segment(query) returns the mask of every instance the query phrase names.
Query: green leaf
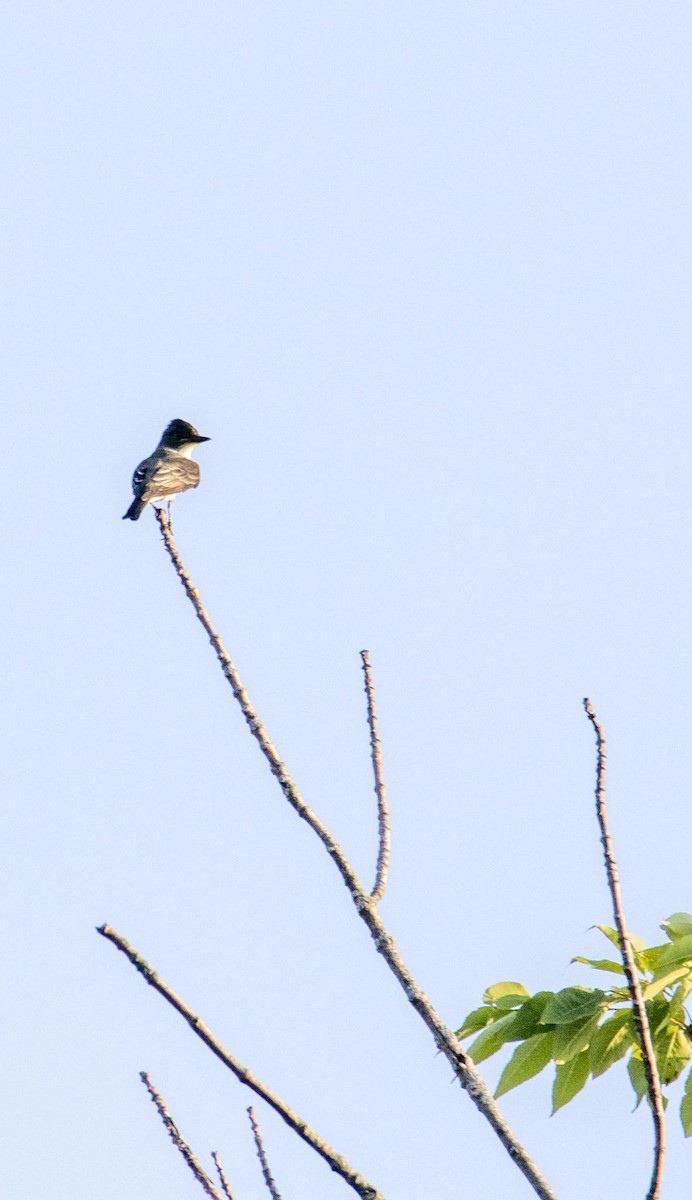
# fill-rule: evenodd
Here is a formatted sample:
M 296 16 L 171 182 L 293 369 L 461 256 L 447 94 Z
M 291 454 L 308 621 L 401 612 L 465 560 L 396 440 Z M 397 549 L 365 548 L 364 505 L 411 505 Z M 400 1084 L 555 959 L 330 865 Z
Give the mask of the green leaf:
M 621 963 L 605 959 L 591 959 L 581 956 L 576 956 L 569 960 L 573 963 L 579 962 L 590 966 L 594 969 L 617 973 L 623 975 L 624 969 Z
M 552 1057 L 553 1032 L 546 1032 L 531 1037 L 521 1045 L 517 1047 L 502 1073 L 495 1094 L 496 1098 L 536 1075 L 545 1067 Z
M 670 970 L 664 975 L 657 977 L 642 990 L 642 996 L 645 1001 L 651 999 L 689 973 L 687 966 L 679 966 Z
M 612 944 L 619 948 L 619 938 L 616 930 L 611 927 L 602 924 L 598 924 L 593 927 L 601 931 Z
M 676 1021 L 672 1021 L 661 1033 L 654 1042 L 659 1075 L 662 1083 L 667 1084 L 677 1079 L 689 1061 L 692 1051 L 690 1041 L 686 1034 Z
M 637 935 L 629 931 L 626 936 L 636 954 L 645 952 L 647 948 L 645 941 Z
M 505 1042 L 512 1039 L 512 1026 L 517 1016 L 513 1011 L 503 1015 L 491 1025 L 483 1030 L 472 1043 L 468 1051 L 474 1062 L 479 1063 L 498 1051 Z
M 484 1006 L 471 1011 L 464 1020 L 461 1027 L 455 1032 L 455 1036 L 460 1040 L 467 1037 L 499 1019 L 503 1014 L 495 1008 Z
M 646 958 L 646 954 L 647 948 L 643 940 L 634 934 L 628 932 L 627 937 L 633 953 L 634 960 L 638 970 L 642 972 L 648 969 Z M 598 925 L 594 928 L 598 928 L 619 951 L 620 945 L 617 930 L 605 925 Z
M 625 1054 L 634 1041 L 634 1035 L 630 1010 L 625 1009 L 617 1012 L 600 1026 L 591 1039 L 589 1061 L 593 1078 L 600 1076 Z
M 692 914 L 684 912 L 679 912 L 673 914 L 668 918 L 662 922 L 661 927 L 666 934 L 672 940 L 685 935 L 692 934 Z
M 594 927 L 599 929 L 616 948 L 620 949 L 619 937 L 616 929 L 605 925 L 598 924 Z M 632 948 L 637 952 L 646 952 L 647 947 L 644 941 L 635 934 L 628 933 L 627 936 Z
M 567 1025 L 586 1018 L 603 1009 L 607 1001 L 606 993 L 599 989 L 590 989 L 576 986 L 566 988 L 555 994 L 546 1006 L 541 1019 L 541 1024 L 550 1023 L 557 1025 Z
M 666 973 L 670 969 L 675 966 L 687 965 L 688 970 L 692 970 L 692 934 L 687 934 L 676 939 L 667 945 L 656 962 L 655 978 Z
M 670 1017 L 677 1020 L 680 1025 L 684 1026 L 686 1022 L 686 1015 L 683 1001 L 686 995 L 686 989 L 684 983 L 679 983 L 673 992 L 669 1004 Z
M 512 1030 L 512 1040 L 525 1040 L 539 1032 L 545 1032 L 554 1026 L 543 1023 L 542 1016 L 549 1000 L 553 998 L 554 992 L 542 991 L 537 993 L 523 1004 L 515 1013 L 515 1023 Z
M 656 946 L 648 947 L 640 956 L 644 963 L 644 969 L 648 971 L 652 971 L 656 969 L 662 954 L 668 950 L 670 946 L 670 941 Z
M 631 1005 L 631 997 L 628 986 L 623 987 L 615 987 L 611 989 L 610 996 L 610 1004 L 615 1003 L 624 1002 Z
M 589 1074 L 589 1056 L 587 1050 L 566 1062 L 557 1066 L 553 1089 L 553 1102 L 552 1115 L 571 1100 L 584 1086 Z
M 627 1069 L 630 1080 L 636 1096 L 635 1109 L 637 1108 L 642 1099 L 647 1094 L 647 1083 L 643 1065 L 640 1055 L 641 1052 L 637 1049 L 631 1056 L 627 1065 Z
M 631 947 L 636 968 L 639 973 L 640 977 L 650 970 L 650 965 L 648 956 L 646 951 L 642 951 L 635 949 L 634 946 Z
M 670 1002 L 662 995 L 660 994 L 645 1002 L 647 1017 L 651 1033 L 654 1038 L 665 1030 L 669 1026 L 671 1018 L 671 1011 Z
M 681 1105 L 680 1115 L 685 1137 L 692 1136 L 692 1070 L 688 1075 L 686 1082 L 685 1089 Z
M 558 1065 L 565 1063 L 589 1048 L 591 1039 L 597 1028 L 602 1015 L 600 1008 L 596 1013 L 584 1020 L 567 1025 L 558 1026 L 554 1032 L 553 1057 Z
M 495 984 L 488 988 L 482 997 L 485 1004 L 495 1005 L 506 1012 L 517 1007 L 529 998 L 529 993 L 521 983 L 510 981 Z

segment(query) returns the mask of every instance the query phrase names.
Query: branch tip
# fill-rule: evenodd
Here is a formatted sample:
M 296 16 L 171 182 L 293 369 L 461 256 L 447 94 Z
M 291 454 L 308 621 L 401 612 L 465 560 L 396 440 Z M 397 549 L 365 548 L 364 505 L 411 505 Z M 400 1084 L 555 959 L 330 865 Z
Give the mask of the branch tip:
M 255 1117 L 253 1108 L 249 1107 L 247 1111 L 250 1121 L 257 1151 L 260 1162 L 263 1175 L 267 1188 L 273 1200 L 282 1200 L 269 1166 L 260 1129 Z
M 363 649 L 360 653 L 364 675 L 371 754 L 378 808 L 378 821 L 379 841 L 375 884 L 371 893 L 371 898 L 376 905 L 385 893 L 390 853 L 390 828 L 389 813 L 383 776 L 381 754 L 381 746 L 379 738 L 373 679 L 368 651 Z
M 188 1144 L 183 1139 L 162 1098 L 152 1083 L 147 1072 L 141 1071 L 140 1077 L 150 1096 L 173 1143 L 179 1151 L 193 1174 L 211 1200 L 223 1200 L 214 1187 L 211 1180 L 199 1163 Z
M 607 881 L 612 901 L 615 925 L 617 929 L 620 953 L 631 999 L 634 1022 L 641 1051 L 654 1129 L 653 1167 L 647 1200 L 657 1200 L 660 1196 L 665 1145 L 664 1113 L 659 1074 L 647 1014 L 631 944 L 627 931 L 620 889 L 619 876 L 608 825 L 605 801 L 605 777 L 606 747 L 604 732 L 590 700 L 584 698 L 584 708 L 596 734 L 597 752 L 595 798 L 597 818 L 601 835 Z

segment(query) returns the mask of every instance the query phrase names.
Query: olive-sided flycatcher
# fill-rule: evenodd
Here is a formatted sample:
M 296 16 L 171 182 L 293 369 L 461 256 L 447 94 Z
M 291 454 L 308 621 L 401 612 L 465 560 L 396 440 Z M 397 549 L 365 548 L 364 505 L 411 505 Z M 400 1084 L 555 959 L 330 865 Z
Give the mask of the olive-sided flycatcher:
M 200 479 L 199 465 L 190 458 L 192 452 L 197 445 L 211 439 L 200 435 L 192 425 L 182 419 L 175 419 L 168 424 L 155 451 L 140 463 L 133 475 L 132 486 L 135 498 L 123 519 L 137 520 L 149 502 L 159 507 L 167 502 L 170 519 L 170 506 L 175 495 L 188 489 L 197 487 Z

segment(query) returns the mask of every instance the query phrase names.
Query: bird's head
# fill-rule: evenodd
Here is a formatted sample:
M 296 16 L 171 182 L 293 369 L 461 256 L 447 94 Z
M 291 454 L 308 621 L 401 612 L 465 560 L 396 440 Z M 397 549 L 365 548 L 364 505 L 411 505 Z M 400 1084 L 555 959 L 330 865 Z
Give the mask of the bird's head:
M 190 423 L 181 419 L 174 419 L 168 424 L 162 436 L 161 444 L 170 450 L 183 451 L 187 448 L 190 449 L 196 445 L 211 440 L 207 437 L 200 435 Z

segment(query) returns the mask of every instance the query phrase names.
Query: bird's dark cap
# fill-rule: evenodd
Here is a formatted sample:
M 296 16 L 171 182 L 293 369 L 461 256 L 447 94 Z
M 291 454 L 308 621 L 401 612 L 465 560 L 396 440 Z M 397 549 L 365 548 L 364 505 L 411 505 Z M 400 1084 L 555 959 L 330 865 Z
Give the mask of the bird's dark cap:
M 192 443 L 202 443 L 211 440 L 210 438 L 199 434 L 195 427 L 188 422 L 181 419 L 174 419 L 169 423 L 164 432 L 163 437 L 169 445 L 182 445 Z

